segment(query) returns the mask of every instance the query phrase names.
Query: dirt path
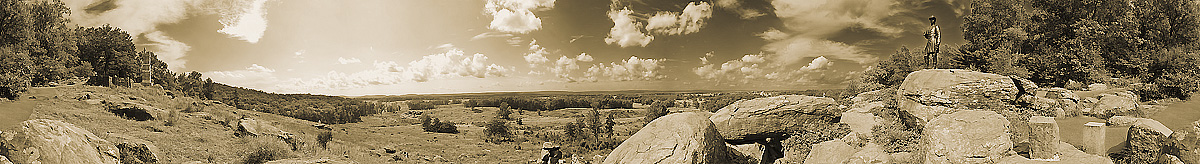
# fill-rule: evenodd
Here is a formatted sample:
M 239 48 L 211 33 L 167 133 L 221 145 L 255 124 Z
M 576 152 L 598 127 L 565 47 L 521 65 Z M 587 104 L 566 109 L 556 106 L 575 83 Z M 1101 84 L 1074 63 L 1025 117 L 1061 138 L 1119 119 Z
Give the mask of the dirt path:
M 1158 121 L 1173 130 L 1181 130 L 1190 127 L 1194 121 L 1200 120 L 1200 100 L 1198 100 L 1200 94 L 1192 95 L 1192 99 L 1187 101 L 1176 103 L 1169 105 L 1160 112 L 1150 118 Z

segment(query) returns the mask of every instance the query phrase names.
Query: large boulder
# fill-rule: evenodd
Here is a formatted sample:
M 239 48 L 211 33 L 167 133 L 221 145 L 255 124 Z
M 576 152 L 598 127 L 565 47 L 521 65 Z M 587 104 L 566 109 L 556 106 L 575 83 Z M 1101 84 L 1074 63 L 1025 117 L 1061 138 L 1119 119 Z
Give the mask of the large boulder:
M 1192 126 L 1176 131 L 1169 137 L 1169 141 L 1173 145 L 1168 152 L 1169 153 L 1176 156 L 1185 163 L 1193 164 L 1200 163 L 1200 121 L 1192 122 Z
M 1053 111 L 1056 117 L 1064 117 L 1076 115 L 1083 113 L 1079 105 L 1080 98 L 1071 91 L 1063 88 L 1041 88 L 1033 90 L 1030 105 L 1034 109 L 1038 111 Z
M 774 161 L 777 164 L 786 164 L 803 163 L 807 160 L 805 158 L 815 150 L 817 144 L 828 141 L 835 140 L 841 140 L 839 142 L 855 147 L 860 147 L 864 141 L 857 136 L 850 132 L 850 126 L 840 123 L 835 123 L 831 124 L 813 125 L 805 127 L 806 130 L 794 134 L 780 142 L 783 147 L 783 158 Z
M 1100 91 L 1109 89 L 1109 87 L 1107 85 L 1098 83 L 1094 83 L 1096 84 L 1091 84 L 1087 86 L 1089 91 Z
M 288 132 L 283 131 L 267 122 L 254 119 L 250 118 L 244 118 L 238 121 L 238 129 L 241 133 L 245 135 L 256 136 L 291 136 Z
M 839 122 L 847 124 L 850 128 L 852 132 L 862 135 L 869 136 L 873 134 L 873 127 L 884 121 L 883 118 L 870 113 L 865 113 L 853 112 L 847 111 L 849 112 L 842 113 L 842 116 Z
M 9 152 L 5 154 L 15 163 L 79 163 L 112 164 L 120 163 L 118 149 L 109 142 L 95 135 L 89 131 L 69 123 L 55 120 L 36 119 L 22 122 L 20 127 L 12 133 L 5 132 L 2 152 Z
M 851 156 L 846 163 L 849 164 L 888 164 L 891 162 L 890 155 L 883 150 L 881 146 L 873 143 L 867 143 L 856 153 Z
M 994 163 L 1003 157 L 1005 153 L 1011 150 L 1014 144 L 1010 139 L 1009 122 L 1001 115 L 991 111 L 964 110 L 949 114 L 940 116 L 930 121 L 925 127 L 923 141 L 925 145 L 924 152 L 926 163 Z
M 618 146 L 604 159 L 603 163 L 609 164 L 622 163 L 743 163 L 750 161 L 725 143 L 709 118 L 710 114 L 689 112 L 687 113 L 677 113 L 664 116 L 654 120 L 624 141 Z
M 1123 92 L 1118 92 L 1114 94 L 1105 94 L 1101 95 L 1092 111 L 1096 115 L 1107 117 L 1108 116 L 1138 116 L 1144 113 L 1139 110 L 1138 97 L 1130 92 L 1125 91 Z
M 851 102 L 854 104 L 863 104 L 873 102 L 878 102 L 883 101 L 887 99 L 894 94 L 894 90 L 888 89 L 878 90 L 865 92 L 857 94 L 855 97 L 851 98 Z
M 1009 164 L 1043 164 L 1041 163 L 1050 164 L 1058 163 L 1065 164 L 1113 164 L 1114 162 L 1107 157 L 1096 155 L 1086 153 L 1077 149 L 1073 146 L 1064 142 L 1057 143 L 1057 150 L 1059 150 L 1059 158 L 1056 160 L 1032 160 L 1020 155 L 1012 155 L 1002 158 L 996 163 Z
M 803 163 L 808 164 L 838 164 L 845 163 L 856 153 L 860 150 L 858 147 L 851 146 L 839 139 L 832 140 L 813 145 L 813 146 Z
M 160 158 L 156 152 L 160 150 L 151 142 L 141 139 L 125 135 L 114 134 L 110 134 L 109 140 L 117 144 L 115 144 L 120 153 L 120 159 L 123 164 L 149 164 L 158 163 Z
M 923 123 L 935 118 L 940 115 L 954 113 L 961 110 L 972 110 L 984 108 L 988 110 L 1010 110 L 1015 107 L 1015 102 L 1030 90 L 1037 89 L 1036 85 L 1029 83 L 1022 79 L 987 73 L 956 69 L 928 69 L 910 73 L 905 79 L 897 91 L 898 107 L 902 110 L 913 116 Z
M 841 112 L 836 102 L 831 98 L 817 97 L 798 95 L 784 95 L 748 100 L 741 100 L 718 110 L 710 118 L 724 139 L 736 142 L 760 140 L 768 138 L 782 138 L 788 134 L 800 130 L 796 128 L 809 124 L 829 123 Z
M 1169 146 L 1167 137 L 1171 135 L 1173 132 L 1160 123 L 1150 119 L 1136 121 L 1129 129 L 1128 137 L 1124 145 L 1126 146 L 1120 151 L 1109 155 L 1118 163 L 1149 163 L 1168 162 L 1166 161 L 1159 161 L 1166 158 L 1164 150 Z

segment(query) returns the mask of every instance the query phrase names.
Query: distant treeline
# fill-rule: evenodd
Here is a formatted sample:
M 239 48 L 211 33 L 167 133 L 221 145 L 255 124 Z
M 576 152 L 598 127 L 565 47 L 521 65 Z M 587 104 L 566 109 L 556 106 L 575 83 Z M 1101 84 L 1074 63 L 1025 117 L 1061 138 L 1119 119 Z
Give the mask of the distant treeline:
M 205 78 L 199 72 L 179 73 L 169 71 L 166 63 L 159 60 L 153 52 L 139 51 L 129 33 L 118 28 L 109 26 L 91 27 L 75 27 L 67 17 L 71 11 L 59 0 L 40 1 L 0 0 L 0 68 L 0 98 L 15 99 L 30 86 L 47 86 L 74 82 L 87 79 L 86 84 L 100 86 L 128 86 L 150 78 L 154 84 L 174 92 L 178 96 L 185 96 L 224 102 L 241 109 L 255 110 L 307 120 L 328 123 L 346 123 L 359 121 L 359 117 L 375 113 L 386 108 L 358 100 L 339 97 L 301 94 L 277 94 L 219 84 Z M 150 75 L 144 74 L 147 63 L 152 69 Z
M 374 103 L 369 103 L 358 100 L 334 96 L 303 94 L 276 94 L 251 89 L 229 86 L 215 82 L 215 88 L 212 98 L 231 105 L 241 109 L 271 113 L 310 121 L 334 124 L 360 122 L 360 117 L 378 113 L 382 111 L 393 111 L 389 108 L 397 108 Z
M 537 111 L 544 110 L 554 110 L 566 108 L 599 108 L 603 109 L 624 108 L 633 108 L 633 102 L 629 100 L 606 98 L 584 97 L 545 97 L 541 98 L 531 97 L 499 97 L 493 98 L 470 99 L 463 102 L 465 107 L 499 107 L 501 103 L 505 103 L 509 104 L 511 108 L 523 110 Z

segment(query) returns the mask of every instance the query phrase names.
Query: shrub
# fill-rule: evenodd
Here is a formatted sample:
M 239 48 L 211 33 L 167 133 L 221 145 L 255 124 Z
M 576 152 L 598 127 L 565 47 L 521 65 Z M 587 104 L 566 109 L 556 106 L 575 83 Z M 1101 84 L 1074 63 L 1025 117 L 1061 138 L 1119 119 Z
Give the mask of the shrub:
M 511 119 L 510 115 L 512 114 L 512 111 L 509 107 L 507 103 L 502 103 L 497 112 L 497 118 L 506 120 Z
M 803 131 L 794 133 L 789 137 L 781 141 L 783 145 L 802 145 L 795 148 L 794 151 L 801 152 L 798 154 L 808 154 L 812 147 L 811 146 L 818 143 L 841 138 L 851 132 L 848 125 L 841 123 L 827 122 L 825 123 L 819 123 L 802 125 Z M 790 161 L 788 162 L 803 163 L 803 161 Z M 796 158 L 798 159 L 804 159 L 803 158 Z
M 647 122 L 651 121 L 660 117 L 667 115 L 670 112 L 667 110 L 669 102 L 665 101 L 656 101 L 652 103 L 652 104 L 647 110 L 645 114 L 643 119 Z
M 31 85 L 27 77 L 20 76 L 16 73 L 4 73 L 0 75 L 0 98 L 6 98 L 4 99 L 14 100 L 19 97 L 19 93 L 24 91 Z
M 291 157 L 291 151 L 290 146 L 277 138 L 272 136 L 259 136 L 257 137 L 249 138 L 248 143 L 251 149 L 246 153 L 247 155 L 242 161 L 242 163 L 249 164 L 259 164 L 274 160 L 284 159 Z
M 199 105 L 195 103 L 191 103 L 190 105 L 185 105 L 186 107 L 180 112 L 189 113 L 202 112 L 204 108 L 203 106 L 199 106 Z
M 180 119 L 179 112 L 178 110 L 170 110 L 168 113 L 167 117 L 164 122 L 164 125 L 167 126 L 173 126 L 179 123 Z
M 445 122 L 441 122 L 438 118 L 432 118 L 426 115 L 421 115 L 421 121 L 423 130 L 427 132 L 446 133 L 458 133 L 457 127 L 450 123 Z
M 492 119 L 484 125 L 485 129 L 486 140 L 489 142 L 496 143 L 508 141 L 512 141 L 512 135 L 508 126 L 504 120 L 500 119 Z
M 327 150 L 328 142 L 330 142 L 332 140 L 333 136 L 332 131 L 323 131 L 319 133 L 318 132 L 317 139 L 318 145 L 323 148 L 326 148 Z

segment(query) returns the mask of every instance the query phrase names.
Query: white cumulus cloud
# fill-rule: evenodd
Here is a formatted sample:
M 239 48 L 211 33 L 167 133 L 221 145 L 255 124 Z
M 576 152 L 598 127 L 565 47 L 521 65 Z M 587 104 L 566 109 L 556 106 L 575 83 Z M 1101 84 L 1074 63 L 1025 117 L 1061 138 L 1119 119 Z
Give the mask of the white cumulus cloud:
M 575 58 L 575 59 L 579 61 L 586 62 L 590 62 L 594 60 L 593 57 L 585 53 L 582 53 Z
M 607 79 L 615 81 L 642 81 L 657 80 L 664 77 L 659 71 L 664 67 L 661 65 L 662 59 L 639 58 L 635 56 L 632 56 L 628 59 L 626 59 L 619 62 L 613 62 L 606 65 L 605 63 L 596 64 L 589 68 L 585 74 L 585 79 L 591 81 L 596 81 L 602 79 Z
M 546 10 L 554 7 L 555 0 L 489 0 L 485 6 L 485 12 L 493 17 L 488 28 L 505 32 L 526 33 L 540 29 L 542 24 L 541 19 L 536 16 L 532 11 Z
M 361 60 L 356 58 L 347 58 L 339 57 L 338 59 L 338 63 L 341 64 L 348 64 L 361 63 Z
M 638 46 L 645 47 L 655 38 L 641 31 L 643 24 L 637 21 L 633 16 L 634 12 L 626 8 L 618 10 L 612 10 L 608 11 L 607 15 L 614 23 L 614 24 L 605 40 L 606 44 L 615 44 L 624 47 Z
M 269 0 L 254 0 L 248 6 L 243 8 L 241 12 L 222 13 L 224 16 L 218 21 L 225 27 L 217 31 L 230 36 L 239 39 L 252 43 L 257 43 L 263 36 L 267 28 L 266 9 L 266 4 Z
M 701 1 L 700 3 L 691 2 L 685 7 L 683 11 L 677 14 L 673 12 L 660 12 L 649 18 L 645 28 L 650 31 L 660 34 L 675 35 L 688 34 L 697 32 L 707 24 L 707 19 L 711 18 L 713 6 L 706 2 Z
M 529 53 L 523 56 L 525 60 L 531 68 L 534 68 L 549 61 L 549 59 L 545 57 L 549 53 L 544 47 L 539 46 L 541 45 L 536 44 L 536 40 L 529 42 Z

